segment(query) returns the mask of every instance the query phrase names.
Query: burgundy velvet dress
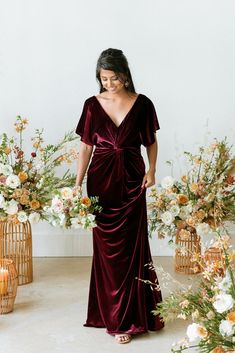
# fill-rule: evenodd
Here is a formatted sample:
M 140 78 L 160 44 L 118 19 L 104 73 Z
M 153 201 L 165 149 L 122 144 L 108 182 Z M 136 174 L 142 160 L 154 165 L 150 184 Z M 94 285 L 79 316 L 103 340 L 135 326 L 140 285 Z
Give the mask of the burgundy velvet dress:
M 161 300 L 161 291 L 151 290 L 149 285 L 142 282 L 137 278 L 146 280 L 157 281 L 156 273 L 145 265 L 152 262 L 150 251 L 147 229 L 146 190 L 141 188 L 142 181 L 145 174 L 145 166 L 140 150 L 141 144 L 148 146 L 154 143 L 154 133 L 159 127 L 157 117 L 154 106 L 151 100 L 143 94 L 139 94 L 132 107 L 118 128 L 105 111 L 96 97 L 92 96 L 85 101 L 82 114 L 75 132 L 80 135 L 83 142 L 95 147 L 91 162 L 87 174 L 87 191 L 89 196 L 99 196 L 99 202 L 103 209 L 97 216 L 97 226 L 93 230 L 93 255 L 87 319 L 85 326 L 100 327 L 105 327 L 110 334 L 122 333 L 137 334 L 161 329 L 163 324 L 158 316 L 154 316 L 151 312 Z

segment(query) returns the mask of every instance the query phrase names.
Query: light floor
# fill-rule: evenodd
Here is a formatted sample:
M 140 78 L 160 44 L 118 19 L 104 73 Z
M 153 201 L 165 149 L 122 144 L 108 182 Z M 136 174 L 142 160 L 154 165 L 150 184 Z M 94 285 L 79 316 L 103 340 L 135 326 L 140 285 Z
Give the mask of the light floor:
M 13 312 L 5 315 L 0 315 L 0 353 L 7 353 L 120 353 L 166 353 L 171 352 L 171 344 L 185 337 L 185 329 L 188 324 L 182 320 L 178 320 L 166 326 L 163 330 L 139 336 L 132 340 L 129 344 L 121 345 L 114 342 L 114 338 L 106 333 L 104 329 L 82 327 L 86 316 L 89 281 L 91 262 L 91 257 L 78 257 L 76 258 L 34 258 L 34 281 L 30 284 L 18 287 L 17 296 Z M 155 266 L 163 266 L 164 270 L 172 274 L 175 279 L 185 283 L 189 283 L 196 278 L 174 273 L 173 266 L 173 261 L 171 257 L 155 257 L 154 262 Z M 163 295 L 169 291 L 165 288 L 165 282 L 168 288 L 173 289 L 178 286 L 171 280 L 164 279 L 159 269 L 159 279 L 162 286 Z M 195 352 L 195 349 L 188 352 Z

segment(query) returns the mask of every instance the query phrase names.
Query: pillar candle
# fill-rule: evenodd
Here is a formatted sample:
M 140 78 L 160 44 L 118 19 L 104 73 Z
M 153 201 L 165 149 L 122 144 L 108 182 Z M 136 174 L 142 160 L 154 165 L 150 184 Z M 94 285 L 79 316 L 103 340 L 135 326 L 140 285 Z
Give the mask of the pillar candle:
M 7 294 L 8 286 L 8 277 L 9 275 L 8 270 L 4 269 L 5 268 L 0 268 L 0 295 L 5 295 Z

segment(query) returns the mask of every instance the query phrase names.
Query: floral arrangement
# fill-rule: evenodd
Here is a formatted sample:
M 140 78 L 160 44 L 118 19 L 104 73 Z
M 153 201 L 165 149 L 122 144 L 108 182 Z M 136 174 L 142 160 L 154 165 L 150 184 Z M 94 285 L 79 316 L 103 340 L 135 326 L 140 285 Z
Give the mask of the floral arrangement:
M 62 177 L 56 177 L 56 168 L 65 162 L 70 164 L 78 155 L 75 148 L 71 148 L 66 151 L 70 143 L 78 137 L 72 132 L 66 133 L 63 139 L 55 145 L 43 145 L 43 130 L 36 130 L 35 134 L 32 138 L 32 147 L 30 156 L 27 159 L 23 147 L 23 133 L 29 121 L 18 116 L 15 123 L 15 129 L 19 136 L 9 138 L 5 132 L 0 137 L 0 219 L 5 219 L 10 220 L 16 223 L 28 221 L 35 223 L 41 219 L 45 219 L 44 208 L 50 201 L 55 191 L 63 187 L 75 184 L 75 177 L 67 170 Z
M 94 212 L 100 212 L 101 208 L 98 204 L 98 197 L 92 197 L 82 196 L 82 193 L 69 187 L 65 187 L 56 192 L 51 202 L 50 206 L 45 206 L 44 209 L 46 218 L 49 223 L 54 226 L 60 226 L 66 228 L 76 228 L 90 229 L 96 226 L 95 217 Z
M 152 189 L 150 197 L 153 199 L 149 204 L 150 213 L 149 218 L 149 224 L 150 234 L 157 230 L 159 238 L 164 238 L 169 235 L 171 243 L 177 232 L 179 237 L 184 240 L 189 239 L 192 233 L 196 233 L 200 236 L 208 234 L 226 221 L 235 221 L 235 180 L 234 176 L 235 170 L 235 158 L 231 153 L 232 146 L 229 146 L 225 137 L 222 141 L 215 140 L 209 147 L 200 147 L 199 152 L 195 155 L 189 152 L 184 152 L 190 165 L 189 171 L 181 176 L 181 181 L 176 181 L 172 176 L 167 176 L 163 179 L 159 188 Z
M 202 265 L 203 270 L 200 282 L 196 284 L 195 289 L 191 286 L 185 289 L 182 289 L 177 292 L 172 292 L 162 303 L 158 304 L 154 314 L 159 314 L 166 323 L 177 318 L 184 319 L 190 319 L 194 322 L 187 326 L 187 337 L 172 346 L 172 352 L 181 352 L 187 349 L 195 347 L 202 353 L 216 353 L 235 352 L 235 277 L 234 273 L 235 261 L 235 252 L 230 245 L 230 239 L 228 235 L 217 231 L 213 246 L 221 250 L 221 258 L 215 261 L 208 261 Z

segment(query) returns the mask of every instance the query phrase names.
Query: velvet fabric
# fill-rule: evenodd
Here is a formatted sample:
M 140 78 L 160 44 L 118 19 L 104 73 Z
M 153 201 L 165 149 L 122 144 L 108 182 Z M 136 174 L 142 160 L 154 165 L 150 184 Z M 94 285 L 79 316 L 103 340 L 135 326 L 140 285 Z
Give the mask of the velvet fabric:
M 83 142 L 95 147 L 87 175 L 87 191 L 89 196 L 99 196 L 99 202 L 103 209 L 101 213 L 97 214 L 97 226 L 93 230 L 93 259 L 91 275 L 87 320 L 84 326 L 106 327 L 108 333 L 112 334 L 121 333 L 137 334 L 162 328 L 163 324 L 158 316 L 154 316 L 151 312 L 161 300 L 161 292 L 154 290 L 148 285 L 138 279 L 149 280 L 158 284 L 156 272 L 146 265 L 152 262 L 149 245 L 147 229 L 146 190 L 141 188 L 142 181 L 145 174 L 145 165 L 141 153 L 141 144 L 148 146 L 155 142 L 154 133 L 159 127 L 156 111 L 151 100 L 143 94 L 139 94 L 132 107 L 119 126 L 115 125 L 95 96 L 88 98 L 85 102 L 82 114 L 75 132 L 80 135 Z

